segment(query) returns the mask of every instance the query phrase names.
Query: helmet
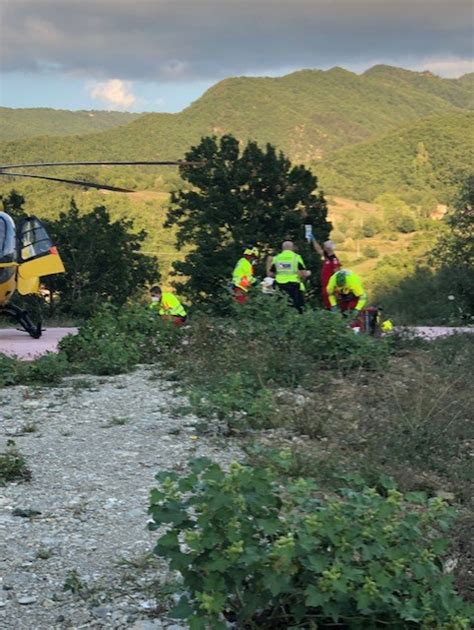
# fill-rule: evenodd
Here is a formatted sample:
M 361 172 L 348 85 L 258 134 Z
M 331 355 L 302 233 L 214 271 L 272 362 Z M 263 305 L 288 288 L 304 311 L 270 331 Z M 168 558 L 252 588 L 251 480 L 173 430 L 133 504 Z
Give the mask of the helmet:
M 341 287 L 345 286 L 348 273 L 347 271 L 343 270 L 336 272 L 336 286 Z
M 244 250 L 244 255 L 247 256 L 252 256 L 257 257 L 259 253 L 256 247 L 249 247 Z

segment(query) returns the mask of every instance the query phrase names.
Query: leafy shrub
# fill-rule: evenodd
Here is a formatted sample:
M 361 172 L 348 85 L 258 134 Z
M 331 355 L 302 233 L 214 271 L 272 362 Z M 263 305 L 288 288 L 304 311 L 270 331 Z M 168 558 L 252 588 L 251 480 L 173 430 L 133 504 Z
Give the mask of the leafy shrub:
M 155 530 L 167 524 L 167 530 L 158 540 L 154 553 L 169 560 L 170 568 L 181 573 L 180 601 L 170 614 L 187 620 L 191 630 L 227 628 L 225 620 L 235 622 L 239 628 L 342 627 L 365 629 L 388 626 L 469 629 L 469 608 L 454 592 L 451 576 L 443 575 L 441 557 L 447 545 L 438 532 L 448 528 L 453 515 L 440 499 L 427 500 L 421 493 L 404 496 L 388 484 L 382 494 L 367 486 L 357 491 L 344 489 L 328 499 L 319 495 L 310 481 L 299 479 L 282 487 L 268 470 L 248 467 L 233 462 L 228 473 L 207 459 L 191 462 L 191 473 L 184 477 L 172 472 L 158 473 L 159 487 L 152 490 L 149 512 L 154 520 L 149 529 Z
M 333 368 L 346 370 L 361 367 L 369 369 L 377 369 L 385 365 L 390 349 L 385 340 L 376 340 L 364 335 L 355 335 L 340 316 L 326 311 L 308 309 L 301 315 L 288 306 L 285 296 L 256 295 L 244 305 L 232 306 L 232 318 L 212 319 L 204 315 L 195 317 L 185 344 L 164 359 L 176 369 L 176 361 L 186 365 L 185 377 L 194 390 L 191 400 L 194 410 L 201 415 L 214 415 L 231 421 L 234 414 L 243 413 L 246 419 L 241 422 L 256 428 L 273 425 L 274 407 L 271 391 L 277 387 L 293 387 L 312 383 L 319 371 Z
M 7 450 L 0 454 L 0 485 L 4 485 L 6 482 L 19 480 L 20 481 L 27 481 L 31 479 L 31 472 L 28 467 L 24 458 L 17 449 L 14 441 L 10 440 L 7 444 Z
M 15 385 L 18 380 L 18 376 L 19 362 L 15 359 L 14 359 L 0 353 L 0 387 L 11 385 Z
M 69 368 L 67 360 L 64 355 L 52 353 L 47 353 L 34 361 L 24 366 L 23 370 L 24 374 L 22 381 L 54 385 L 58 384 L 67 373 Z
M 383 226 L 383 222 L 375 216 L 369 216 L 364 222 L 362 228 L 362 235 L 367 238 L 370 238 L 381 232 Z
M 418 265 L 410 275 L 396 279 L 392 284 L 379 289 L 376 298 L 386 311 L 392 315 L 399 324 L 450 325 L 468 324 L 473 322 L 474 314 L 474 275 L 471 270 L 453 266 L 447 266 L 436 270 L 423 265 Z
M 81 371 L 102 375 L 123 373 L 130 370 L 139 362 L 147 363 L 157 358 L 162 349 L 170 344 L 179 335 L 178 331 L 142 306 L 130 306 L 118 308 L 108 304 L 102 307 L 97 314 L 81 327 L 77 335 L 69 336 L 61 340 L 59 347 L 71 364 Z
M 398 232 L 405 233 L 410 233 L 416 231 L 417 227 L 417 223 L 415 217 L 410 213 L 403 213 L 395 220 L 395 226 Z
M 365 247 L 362 251 L 363 255 L 367 257 L 368 258 L 376 258 L 379 256 L 379 252 L 377 248 L 368 246 L 369 247 Z
M 227 419 L 232 426 L 232 416 L 237 412 L 245 413 L 247 423 L 253 427 L 260 426 L 264 427 L 269 426 L 274 409 L 272 393 L 269 388 L 261 387 L 259 383 L 254 382 L 243 372 L 232 372 L 219 379 L 212 381 L 207 388 L 192 389 L 189 396 L 192 409 L 199 416 L 207 417 L 216 415 L 220 419 Z

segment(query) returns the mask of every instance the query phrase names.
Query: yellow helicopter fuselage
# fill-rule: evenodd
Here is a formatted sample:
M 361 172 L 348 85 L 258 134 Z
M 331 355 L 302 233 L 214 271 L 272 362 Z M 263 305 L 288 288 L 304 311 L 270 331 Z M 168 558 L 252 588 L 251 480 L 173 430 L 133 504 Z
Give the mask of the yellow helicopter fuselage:
M 16 290 L 21 295 L 35 294 L 39 293 L 41 277 L 64 272 L 64 266 L 56 248 L 51 242 L 48 235 L 41 222 L 35 217 L 30 217 L 24 221 L 19 234 L 16 233 L 16 227 L 10 216 L 4 212 L 0 212 L 0 308 L 8 303 Z
M 17 272 L 18 266 L 6 267 L 0 263 L 0 305 L 7 304 L 12 296 L 16 290 L 17 284 Z

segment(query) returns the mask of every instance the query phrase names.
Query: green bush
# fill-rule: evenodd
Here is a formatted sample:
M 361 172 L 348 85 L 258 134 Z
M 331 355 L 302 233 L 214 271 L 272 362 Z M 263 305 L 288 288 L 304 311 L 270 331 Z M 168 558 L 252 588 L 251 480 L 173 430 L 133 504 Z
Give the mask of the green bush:
M 301 385 L 311 385 L 319 372 L 330 369 L 347 370 L 356 368 L 377 369 L 385 367 L 390 349 L 384 340 L 376 340 L 364 335 L 355 335 L 340 316 L 326 311 L 308 309 L 301 315 L 288 306 L 285 296 L 256 295 L 244 305 L 232 305 L 232 317 L 217 319 L 203 315 L 195 317 L 184 346 L 175 349 L 166 359 L 176 369 L 177 363 L 186 365 L 185 378 L 193 389 L 192 406 L 199 415 L 216 415 L 229 421 L 236 412 L 241 414 L 240 422 L 256 428 L 273 425 L 273 408 L 272 391 L 276 388 L 291 388 Z
M 247 374 L 240 372 L 232 372 L 225 375 L 220 379 L 213 380 L 205 387 L 190 389 L 189 398 L 192 409 L 198 416 L 207 417 L 217 416 L 220 420 L 227 419 L 232 426 L 232 416 L 237 413 L 245 416 L 245 421 L 241 422 L 254 428 L 271 426 L 271 421 L 274 410 L 273 397 L 270 389 L 265 387 L 254 381 Z
M 0 387 L 17 384 L 18 380 L 18 376 L 19 362 L 15 359 L 14 359 L 0 353 Z
M 49 353 L 33 361 L 26 362 L 11 358 L 4 355 L 0 355 L 0 387 L 12 385 L 33 383 L 44 384 L 58 384 L 63 376 L 67 373 L 68 369 L 67 361 L 65 357 L 57 354 Z
M 10 440 L 7 444 L 7 448 L 5 452 L 0 453 L 0 486 L 10 481 L 27 481 L 31 479 L 31 472 L 28 467 L 24 458 L 17 449 L 13 440 Z
M 48 353 L 34 361 L 25 365 L 22 370 L 23 374 L 22 382 L 29 382 L 53 385 L 57 385 L 68 372 L 69 368 L 67 360 L 64 355 L 52 353 Z
M 235 622 L 238 628 L 315 628 L 346 627 L 356 630 L 384 627 L 404 628 L 413 627 L 468 630 L 471 612 L 454 591 L 451 578 L 443 573 L 441 557 L 448 545 L 438 531 L 448 529 L 453 514 L 440 499 L 427 500 L 421 493 L 404 496 L 387 483 L 382 494 L 367 486 L 357 491 L 344 489 L 329 497 L 323 497 L 309 481 L 302 479 L 280 485 L 269 470 L 247 467 L 233 462 L 228 473 L 206 459 L 191 462 L 189 476 L 179 476 L 173 472 L 161 472 L 156 477 L 160 485 L 151 492 L 149 512 L 153 520 L 149 529 L 156 530 L 164 525 L 168 528 L 159 538 L 154 553 L 169 560 L 170 568 L 181 573 L 182 583 L 176 587 L 181 599 L 170 615 L 188 620 L 191 630 L 227 628 L 225 621 Z
M 376 258 L 379 256 L 379 252 L 377 248 L 368 246 L 369 247 L 365 247 L 362 251 L 363 255 L 367 257 L 368 258 Z
M 452 266 L 446 266 L 439 269 L 433 269 L 423 265 L 418 265 L 410 275 L 400 278 L 378 290 L 376 297 L 378 303 L 383 306 L 385 311 L 391 315 L 398 324 L 439 325 L 464 325 L 474 323 L 474 275 L 470 270 Z
M 275 417 L 272 391 L 278 388 L 293 388 L 299 385 L 311 385 L 318 372 L 331 369 L 348 370 L 356 368 L 379 369 L 385 365 L 390 351 L 389 345 L 383 340 L 376 340 L 365 335 L 355 335 L 339 315 L 325 311 L 308 309 L 301 315 L 288 306 L 286 296 L 268 296 L 256 294 L 244 305 L 230 304 L 232 317 L 218 319 L 196 314 L 184 346 L 177 347 L 167 360 L 173 368 L 186 364 L 183 376 L 191 391 L 190 402 L 195 412 L 203 417 L 215 415 L 233 425 L 236 418 L 240 427 L 262 428 L 274 426 Z
M 380 219 L 375 216 L 369 216 L 364 222 L 362 228 L 362 235 L 366 238 L 370 238 L 381 232 L 383 227 L 383 223 Z
M 130 371 L 138 362 L 146 363 L 155 360 L 162 350 L 170 345 L 181 333 L 167 322 L 164 322 L 143 306 L 127 306 L 120 308 L 107 304 L 80 329 L 78 334 L 65 337 L 59 344 L 60 350 L 77 370 L 100 375 L 110 375 Z

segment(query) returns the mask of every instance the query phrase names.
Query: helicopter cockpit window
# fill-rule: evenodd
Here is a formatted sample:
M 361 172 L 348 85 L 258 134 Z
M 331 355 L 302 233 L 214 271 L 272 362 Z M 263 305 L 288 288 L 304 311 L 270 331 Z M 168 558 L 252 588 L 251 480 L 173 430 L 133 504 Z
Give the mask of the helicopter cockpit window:
M 7 262 L 14 262 L 16 259 L 15 225 L 11 217 L 4 213 L 0 213 L 0 262 L 6 263 Z
M 52 242 L 42 223 L 37 218 L 29 218 L 24 221 L 21 228 L 20 241 L 20 250 L 21 260 L 26 261 L 49 253 L 52 246 Z

